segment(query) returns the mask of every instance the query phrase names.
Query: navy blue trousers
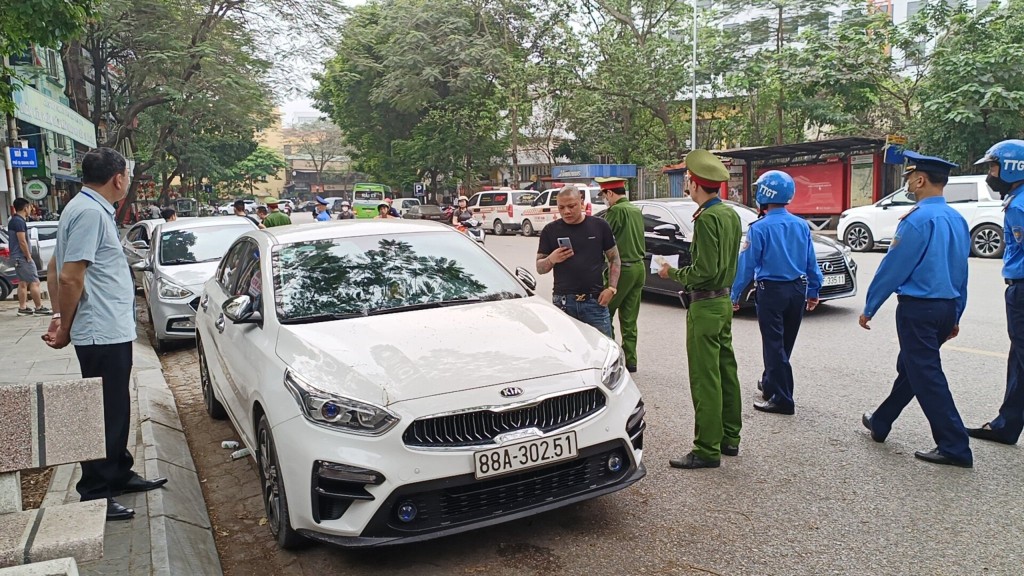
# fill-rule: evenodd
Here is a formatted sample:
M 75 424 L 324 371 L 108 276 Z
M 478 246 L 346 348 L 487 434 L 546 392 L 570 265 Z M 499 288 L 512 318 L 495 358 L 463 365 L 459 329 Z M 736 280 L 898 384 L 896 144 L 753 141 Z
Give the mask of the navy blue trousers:
M 762 340 L 764 371 L 761 381 L 764 395 L 773 402 L 782 406 L 793 407 L 794 379 L 790 360 L 805 309 L 807 284 L 803 278 L 798 280 L 782 282 L 763 280 L 757 281 L 756 309 Z
M 952 458 L 967 462 L 974 462 L 966 430 L 956 407 L 941 365 L 940 348 L 957 324 L 955 300 L 921 299 L 900 296 L 896 314 L 897 331 L 900 347 L 897 363 L 897 376 L 891 392 L 874 413 L 871 420 L 874 433 L 884 438 L 891 430 L 892 424 L 915 396 L 929 423 L 933 438 L 940 452 Z
M 1007 379 L 1005 395 L 997 418 L 991 421 L 990 425 L 992 429 L 1001 431 L 1003 438 L 1010 443 L 1018 441 L 1024 427 L 1024 285 L 1015 284 L 1007 287 L 1005 295 L 1008 335 L 1011 342 L 1011 346 L 1008 358 Z

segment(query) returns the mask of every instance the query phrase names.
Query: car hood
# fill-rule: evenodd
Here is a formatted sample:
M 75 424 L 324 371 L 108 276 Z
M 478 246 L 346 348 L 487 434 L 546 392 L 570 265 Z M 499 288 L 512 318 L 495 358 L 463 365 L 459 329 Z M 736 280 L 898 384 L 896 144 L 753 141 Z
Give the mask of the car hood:
M 198 294 L 202 293 L 204 283 L 214 275 L 219 264 L 219 261 L 212 261 L 192 264 L 164 265 L 160 267 L 159 275 L 170 280 L 181 287 L 187 288 Z
M 843 253 L 843 245 L 833 238 L 826 236 L 812 233 L 812 240 L 817 258 L 833 256 Z
M 282 326 L 277 351 L 280 358 L 300 376 L 321 390 L 386 405 L 413 399 L 561 374 L 583 381 L 583 376 L 569 373 L 601 368 L 612 342 L 593 328 L 580 324 L 541 298 L 535 296 L 530 298 L 478 303 L 438 309 L 405 312 L 311 324 Z

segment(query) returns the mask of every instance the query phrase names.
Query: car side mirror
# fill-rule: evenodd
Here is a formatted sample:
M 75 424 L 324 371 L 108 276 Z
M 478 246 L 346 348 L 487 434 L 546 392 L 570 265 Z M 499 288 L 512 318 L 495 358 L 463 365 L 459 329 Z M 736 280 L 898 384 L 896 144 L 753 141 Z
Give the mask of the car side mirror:
M 132 242 L 131 246 L 135 249 L 140 250 L 148 250 L 149 246 L 148 243 L 142 240 L 138 240 L 133 242 Z
M 262 318 L 255 308 L 255 303 L 251 296 L 247 295 L 239 295 L 228 299 L 223 305 L 222 310 L 225 317 L 235 324 L 258 323 L 262 322 Z
M 535 277 L 523 267 L 517 267 L 515 270 L 515 275 L 528 289 L 532 291 L 536 290 L 537 282 Z
M 136 263 L 132 264 L 132 269 L 143 272 L 152 272 L 153 270 L 152 266 L 149 262 L 144 260 Z
M 678 225 L 674 224 L 667 224 L 669 223 L 656 226 L 653 230 L 655 234 L 668 237 L 673 239 L 680 231 Z

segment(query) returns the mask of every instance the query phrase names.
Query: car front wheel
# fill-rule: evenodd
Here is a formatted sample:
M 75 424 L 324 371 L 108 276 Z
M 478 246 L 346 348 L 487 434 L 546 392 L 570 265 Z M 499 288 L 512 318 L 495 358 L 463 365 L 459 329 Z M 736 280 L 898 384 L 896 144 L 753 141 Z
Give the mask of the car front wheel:
M 492 228 L 494 235 L 499 236 L 503 235 L 505 232 L 505 228 L 503 224 L 500 220 L 494 220 Z
M 534 229 L 532 223 L 528 220 L 523 220 L 521 230 L 523 236 L 529 237 L 534 235 Z
M 1003 231 L 1000 227 L 992 224 L 987 224 L 978 227 L 972 232 L 971 241 L 971 251 L 974 256 L 984 258 L 1001 258 L 1004 252 Z
M 305 543 L 305 539 L 291 527 L 289 511 L 285 489 L 276 452 L 276 447 L 267 417 L 262 414 L 257 429 L 258 446 L 256 454 L 262 489 L 262 493 L 268 525 L 279 547 L 286 549 L 294 549 Z
M 871 250 L 874 244 L 872 235 L 869 229 L 864 224 L 854 224 L 847 229 L 843 239 L 844 243 L 850 247 L 853 251 L 864 252 Z

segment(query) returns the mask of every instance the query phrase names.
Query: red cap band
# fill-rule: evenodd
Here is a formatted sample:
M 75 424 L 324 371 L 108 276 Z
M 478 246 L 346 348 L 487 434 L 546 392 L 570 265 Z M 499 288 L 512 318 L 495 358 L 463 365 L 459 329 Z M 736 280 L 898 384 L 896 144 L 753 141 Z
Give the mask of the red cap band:
M 705 179 L 700 177 L 691 171 L 688 172 L 691 181 L 692 180 L 699 185 L 708 188 L 716 188 L 720 187 L 723 182 Z

